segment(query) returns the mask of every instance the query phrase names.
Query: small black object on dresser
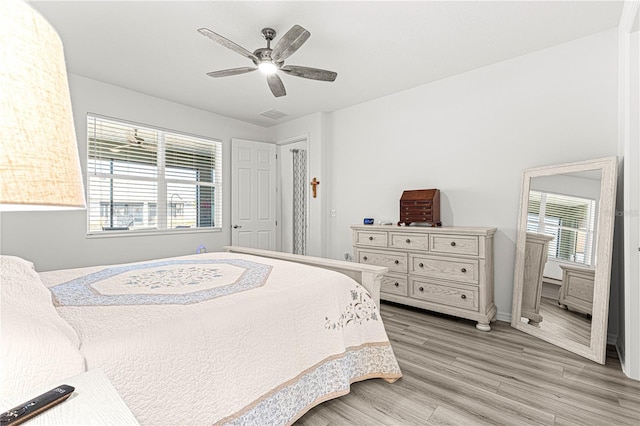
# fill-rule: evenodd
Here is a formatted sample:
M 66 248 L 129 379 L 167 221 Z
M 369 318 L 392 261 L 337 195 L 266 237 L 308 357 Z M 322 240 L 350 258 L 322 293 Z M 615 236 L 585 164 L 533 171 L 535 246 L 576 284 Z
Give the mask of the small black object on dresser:
M 409 225 L 412 223 L 428 223 L 433 227 L 442 225 L 440 218 L 440 189 L 424 189 L 422 190 L 408 190 L 404 191 L 400 200 L 400 218 L 398 226 L 402 224 Z

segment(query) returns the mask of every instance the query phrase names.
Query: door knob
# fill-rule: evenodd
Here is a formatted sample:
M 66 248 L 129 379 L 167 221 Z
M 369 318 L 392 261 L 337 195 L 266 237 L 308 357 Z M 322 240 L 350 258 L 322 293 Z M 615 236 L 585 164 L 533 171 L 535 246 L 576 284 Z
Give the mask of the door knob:
M 233 225 L 234 230 L 235 229 L 242 228 L 242 226 L 238 225 Z

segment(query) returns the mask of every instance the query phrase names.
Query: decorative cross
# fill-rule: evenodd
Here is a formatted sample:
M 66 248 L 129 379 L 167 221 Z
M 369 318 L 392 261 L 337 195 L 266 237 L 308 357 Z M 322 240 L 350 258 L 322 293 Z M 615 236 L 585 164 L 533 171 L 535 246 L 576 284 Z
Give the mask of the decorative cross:
M 317 196 L 317 185 L 321 184 L 319 183 L 321 182 L 317 180 L 315 176 L 312 181 L 311 180 L 310 185 L 312 185 L 312 188 L 313 198 L 316 198 Z

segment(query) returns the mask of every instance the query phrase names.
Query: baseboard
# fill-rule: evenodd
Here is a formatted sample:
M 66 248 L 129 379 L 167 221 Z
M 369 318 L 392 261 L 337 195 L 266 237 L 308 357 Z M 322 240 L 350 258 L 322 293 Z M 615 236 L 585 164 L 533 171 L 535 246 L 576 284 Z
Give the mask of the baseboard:
M 496 319 L 499 321 L 503 321 L 506 322 L 511 323 L 511 314 L 509 311 L 508 313 L 504 312 L 500 312 L 498 311 L 496 315 Z
M 616 341 L 615 344 L 616 351 L 619 359 L 622 370 L 625 375 L 625 376 L 630 377 L 630 375 L 627 368 L 627 363 L 623 361 L 625 361 L 625 354 L 624 345 L 621 341 Z

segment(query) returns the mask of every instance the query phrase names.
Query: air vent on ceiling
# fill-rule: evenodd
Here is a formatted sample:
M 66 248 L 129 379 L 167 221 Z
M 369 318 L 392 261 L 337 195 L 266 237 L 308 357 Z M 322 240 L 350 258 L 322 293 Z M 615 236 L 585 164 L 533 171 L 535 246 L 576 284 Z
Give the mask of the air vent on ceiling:
M 270 109 L 263 112 L 259 113 L 259 115 L 270 118 L 276 120 L 280 119 L 288 115 L 288 114 L 285 113 L 274 109 Z

